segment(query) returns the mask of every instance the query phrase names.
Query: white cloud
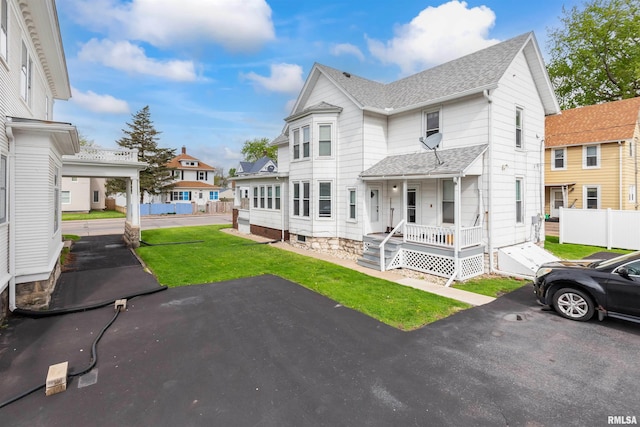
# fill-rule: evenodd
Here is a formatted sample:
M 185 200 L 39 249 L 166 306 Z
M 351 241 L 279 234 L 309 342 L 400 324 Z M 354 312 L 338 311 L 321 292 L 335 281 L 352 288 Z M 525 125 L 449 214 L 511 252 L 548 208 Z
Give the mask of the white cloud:
M 97 94 L 92 91 L 83 92 L 77 89 L 72 87 L 72 96 L 71 101 L 88 110 L 97 113 L 118 114 L 129 113 L 130 110 L 127 102 L 116 98 L 110 95 L 101 95 Z
M 84 45 L 78 54 L 79 59 L 92 62 L 97 62 L 112 68 L 128 72 L 161 77 L 169 80 L 180 81 L 195 81 L 197 78 L 195 71 L 193 61 L 167 60 L 160 60 L 147 57 L 145 53 L 144 49 L 127 41 L 120 41 L 116 42 L 108 40 L 102 40 L 92 39 Z
M 352 55 L 359 59 L 360 61 L 364 61 L 364 56 L 360 49 L 356 46 L 348 43 L 344 43 L 335 45 L 331 48 L 331 52 L 334 56 L 347 55 Z
M 256 85 L 272 92 L 291 93 L 298 93 L 304 84 L 302 67 L 295 64 L 280 63 L 270 65 L 271 75 L 267 77 L 259 75 L 253 72 L 240 75 L 250 80 Z
M 243 154 L 239 151 L 235 151 L 228 147 L 224 147 L 223 152 L 224 152 L 223 157 L 224 159 L 229 160 L 235 160 L 239 161 L 243 159 Z
M 436 7 L 428 7 L 407 24 L 397 26 L 395 30 L 395 38 L 385 42 L 367 38 L 370 53 L 384 63 L 398 64 L 404 74 L 409 74 L 465 55 L 489 46 L 499 41 L 487 38 L 489 30 L 495 25 L 495 14 L 490 8 L 483 6 L 469 8 L 465 1 L 454 0 Z
M 193 42 L 212 42 L 218 44 L 231 51 L 253 51 L 275 38 L 275 31 L 271 16 L 271 9 L 265 0 L 134 0 L 122 3 L 115 0 L 75 0 L 72 5 L 77 22 L 93 30 L 99 29 L 109 31 L 113 37 L 135 39 L 161 47 L 180 45 Z

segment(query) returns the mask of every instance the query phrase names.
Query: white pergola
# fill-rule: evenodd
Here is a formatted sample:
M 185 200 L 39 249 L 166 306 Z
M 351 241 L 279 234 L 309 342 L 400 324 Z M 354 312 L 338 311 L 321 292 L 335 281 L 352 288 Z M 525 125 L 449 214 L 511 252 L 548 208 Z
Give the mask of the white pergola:
M 91 147 L 82 147 L 80 151 L 73 155 L 63 155 L 62 176 L 72 177 L 101 178 L 121 178 L 126 180 L 126 211 L 125 238 L 130 237 L 128 230 L 139 236 L 140 224 L 140 184 L 139 175 L 140 171 L 146 168 L 148 164 L 138 161 L 138 150 L 114 150 Z M 130 244 L 135 247 L 139 245 L 139 241 L 132 241 L 128 239 Z

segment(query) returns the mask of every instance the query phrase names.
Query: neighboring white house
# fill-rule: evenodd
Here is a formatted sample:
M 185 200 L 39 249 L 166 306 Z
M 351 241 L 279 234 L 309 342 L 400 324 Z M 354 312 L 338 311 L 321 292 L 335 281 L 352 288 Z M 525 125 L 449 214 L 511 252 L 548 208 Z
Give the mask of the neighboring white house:
M 61 183 L 61 200 L 63 212 L 88 212 L 91 210 L 105 210 L 106 193 L 105 188 L 106 178 L 68 177 L 63 177 Z
M 545 116 L 560 112 L 534 33 L 527 33 L 458 59 L 386 85 L 319 64 L 314 65 L 280 136 L 271 143 L 278 146 L 278 170 L 236 177 L 236 200 L 236 226 L 246 232 L 289 238 L 292 244 L 327 250 L 345 250 L 362 256 L 360 263 L 381 269 L 404 267 L 458 279 L 468 278 L 496 268 L 495 257 L 498 248 L 541 239 L 544 235 L 542 216 L 544 204 L 543 144 Z M 423 147 L 420 141 L 439 133 L 441 140 L 435 151 Z M 397 238 L 385 233 L 396 228 Z

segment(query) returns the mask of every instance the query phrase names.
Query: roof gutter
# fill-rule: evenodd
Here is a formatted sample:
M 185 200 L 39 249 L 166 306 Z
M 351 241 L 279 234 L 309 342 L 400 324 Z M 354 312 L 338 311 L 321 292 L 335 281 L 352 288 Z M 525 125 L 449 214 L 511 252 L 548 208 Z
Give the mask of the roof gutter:
M 364 181 L 388 180 L 393 179 L 433 179 L 461 177 L 465 177 L 466 173 L 463 171 L 447 174 L 432 174 L 410 175 L 389 175 L 367 176 L 359 176 Z
M 422 108 L 458 99 L 464 97 L 478 94 L 482 94 L 497 87 L 496 83 L 495 84 L 487 85 L 452 94 L 420 103 L 393 109 L 392 107 L 382 109 L 382 108 L 364 106 L 362 110 L 372 112 L 387 115 L 397 114 L 413 110 L 418 108 Z

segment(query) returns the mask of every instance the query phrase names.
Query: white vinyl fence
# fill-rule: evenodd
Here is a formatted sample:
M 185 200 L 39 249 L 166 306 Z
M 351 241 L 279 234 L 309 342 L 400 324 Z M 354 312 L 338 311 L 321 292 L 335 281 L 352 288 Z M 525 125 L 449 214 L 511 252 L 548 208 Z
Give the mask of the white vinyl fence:
M 640 250 L 640 211 L 630 210 L 595 209 L 570 209 L 560 208 L 559 217 L 559 242 L 598 246 L 609 248 L 616 248 L 634 250 Z

